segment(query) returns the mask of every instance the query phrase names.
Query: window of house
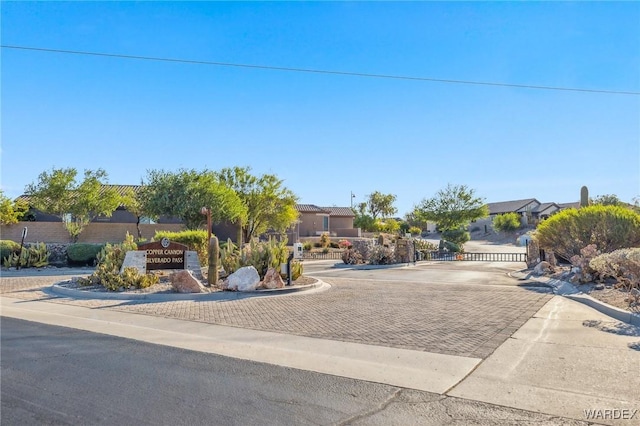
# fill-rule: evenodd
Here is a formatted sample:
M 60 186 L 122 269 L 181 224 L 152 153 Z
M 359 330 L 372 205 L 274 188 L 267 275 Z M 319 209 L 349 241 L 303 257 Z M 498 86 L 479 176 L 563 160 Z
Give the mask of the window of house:
M 141 218 L 140 216 L 140 224 L 155 224 L 158 223 L 151 218 L 146 216 L 142 216 Z
M 329 218 L 328 216 L 324 216 L 323 219 L 323 231 L 329 231 Z

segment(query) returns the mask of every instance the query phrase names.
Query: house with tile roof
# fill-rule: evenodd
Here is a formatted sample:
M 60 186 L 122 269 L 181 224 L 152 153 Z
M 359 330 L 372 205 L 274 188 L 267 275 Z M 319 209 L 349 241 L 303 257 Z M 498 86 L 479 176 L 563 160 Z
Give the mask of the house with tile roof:
M 353 227 L 355 215 L 352 209 L 348 207 L 321 207 L 311 204 L 297 204 L 296 207 L 299 213 L 299 217 L 295 232 L 299 238 L 320 236 L 324 233 L 329 233 L 329 235 L 339 237 L 356 237 L 360 236 L 360 229 Z

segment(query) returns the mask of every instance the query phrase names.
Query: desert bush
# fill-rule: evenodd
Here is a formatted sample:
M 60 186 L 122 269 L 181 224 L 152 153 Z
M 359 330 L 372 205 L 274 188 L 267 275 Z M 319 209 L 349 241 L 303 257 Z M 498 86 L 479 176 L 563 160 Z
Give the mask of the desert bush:
M 357 251 L 353 249 L 349 248 L 344 251 L 341 256 L 342 260 L 345 264 L 355 265 L 359 264 L 363 264 L 364 262 L 362 255 Z
M 609 253 L 622 248 L 635 247 L 640 246 L 640 215 L 632 210 L 618 206 L 610 206 L 594 205 L 577 209 L 569 209 L 561 211 L 539 224 L 533 236 L 541 248 L 552 251 L 566 259 L 570 259 L 576 255 L 580 255 L 580 249 L 594 243 L 602 253 Z
M 579 279 L 582 282 L 587 282 L 591 281 L 592 277 L 592 270 L 589 265 L 591 260 L 601 254 L 597 249 L 596 244 L 591 244 L 581 249 L 581 254 L 572 256 L 570 260 L 571 264 L 581 269 Z
M 296 260 L 291 262 L 291 280 L 294 281 L 298 279 L 299 277 L 303 275 L 303 264 L 300 262 Z
M 154 241 L 159 241 L 164 238 L 167 238 L 171 241 L 186 245 L 191 251 L 196 251 L 201 265 L 204 266 L 208 265 L 208 242 L 207 240 L 208 234 L 206 230 L 187 230 L 185 231 L 176 232 L 164 231 L 156 231 L 156 232 L 153 238 Z
M 331 241 L 329 245 L 330 249 L 331 248 L 337 249 L 341 247 L 340 246 L 339 243 L 338 243 Z
M 280 270 L 280 265 L 287 262 L 289 252 L 286 239 L 279 242 L 273 238 L 268 241 L 264 242 L 253 240 L 240 249 L 229 239 L 225 246 L 220 250 L 220 261 L 223 268 L 229 275 L 242 267 L 249 266 L 254 266 L 258 272 L 260 279 L 263 279 L 269 267 Z
M 640 288 L 640 248 L 632 248 L 628 249 L 620 249 L 612 252 L 599 255 L 594 258 L 589 262 L 589 266 L 598 280 L 603 280 L 610 277 L 615 279 L 620 283 L 629 289 L 634 288 Z
M 377 230 L 382 232 L 389 233 L 394 234 L 392 233 L 397 233 L 400 229 L 400 223 L 394 219 L 383 219 L 385 220 L 380 220 L 376 222 L 377 228 Z
M 373 265 L 383 265 L 392 264 L 396 263 L 395 254 L 393 247 L 387 247 L 379 245 L 375 245 L 371 250 L 369 254 L 369 263 Z
M 414 242 L 416 250 L 427 251 L 434 251 L 438 250 L 438 246 L 437 245 L 426 240 L 424 240 L 416 239 Z
M 143 288 L 148 287 L 158 282 L 159 278 L 154 274 L 141 274 L 134 268 L 125 268 L 121 275 L 120 273 L 127 251 L 137 250 L 137 246 L 132 236 L 127 233 L 124 241 L 119 244 L 106 244 L 97 256 L 98 264 L 93 274 L 89 277 L 80 279 L 80 285 L 101 285 L 110 291 L 118 291 L 133 288 Z
M 450 241 L 444 241 L 443 247 L 448 251 L 453 253 L 457 253 L 462 252 L 462 250 L 460 246 Z
M 338 243 L 338 247 L 344 249 L 348 249 L 352 247 L 352 245 L 350 241 L 346 240 L 340 240 Z
M 67 248 L 67 257 L 70 264 L 93 265 L 97 263 L 97 256 L 104 247 L 104 244 L 75 243 L 69 245 Z
M 409 226 L 408 232 L 413 235 L 421 235 L 422 231 L 422 229 L 418 227 L 414 226 L 410 227 Z
M 324 248 L 329 247 L 329 246 L 331 242 L 329 234 L 325 232 L 326 233 L 322 233 L 320 239 L 320 247 Z
M 303 250 L 306 251 L 310 251 L 312 248 L 312 243 L 309 241 L 304 241 L 303 244 Z
M 502 232 L 508 232 L 518 230 L 521 226 L 520 217 L 519 213 L 511 212 L 495 216 L 492 223 L 495 231 Z
M 24 246 L 21 252 L 19 252 L 20 247 L 19 244 L 16 252 L 12 252 L 6 257 L 2 259 L 3 266 L 6 268 L 15 267 L 19 264 L 22 267 L 35 267 L 37 268 L 47 266 L 50 252 L 45 243 L 37 243 Z
M 10 240 L 0 240 L 0 259 L 4 259 L 9 257 L 10 255 L 14 253 L 18 253 L 18 252 L 20 248 L 20 244 Z
M 458 252 L 463 245 L 470 240 L 470 236 L 469 232 L 462 228 L 458 228 L 456 229 L 446 230 L 442 232 L 442 238 L 448 242 L 452 243 L 457 246 L 459 246 Z

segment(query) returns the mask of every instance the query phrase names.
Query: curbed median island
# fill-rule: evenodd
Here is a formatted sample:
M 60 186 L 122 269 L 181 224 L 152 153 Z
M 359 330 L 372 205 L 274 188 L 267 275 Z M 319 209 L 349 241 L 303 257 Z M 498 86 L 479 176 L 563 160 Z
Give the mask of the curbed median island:
M 252 292 L 257 293 L 288 292 L 314 288 L 320 285 L 318 280 L 303 276 L 302 263 L 291 262 L 292 258 L 285 242 L 252 242 L 239 249 L 229 240 L 220 251 L 217 246 L 217 238 L 213 237 L 210 242 L 216 245 L 210 252 L 208 267 L 201 267 L 198 254 L 185 245 L 170 241 L 166 238 L 138 246 L 129 234 L 121 244 L 107 244 L 98 255 L 98 262 L 95 272 L 87 277 L 75 277 L 71 280 L 54 285 L 53 290 L 66 295 L 84 297 L 109 294 L 131 296 L 190 294 L 207 294 L 227 292 Z

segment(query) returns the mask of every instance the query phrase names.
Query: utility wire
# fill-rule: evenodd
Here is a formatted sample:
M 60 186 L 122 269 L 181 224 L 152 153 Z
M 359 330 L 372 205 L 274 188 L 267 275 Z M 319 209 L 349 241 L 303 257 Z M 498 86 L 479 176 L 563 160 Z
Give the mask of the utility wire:
M 455 84 L 462 84 L 520 88 L 540 90 L 566 91 L 609 94 L 639 96 L 640 92 L 630 91 L 619 91 L 599 89 L 592 89 L 516 84 L 446 79 L 380 74 L 342 71 L 300 68 L 258 65 L 181 59 L 105 53 L 82 51 L 54 49 L 11 45 L 0 45 L 0 48 L 80 55 L 129 59 L 180 63 L 245 68 L 308 73 L 351 76 L 361 77 L 421 81 Z

